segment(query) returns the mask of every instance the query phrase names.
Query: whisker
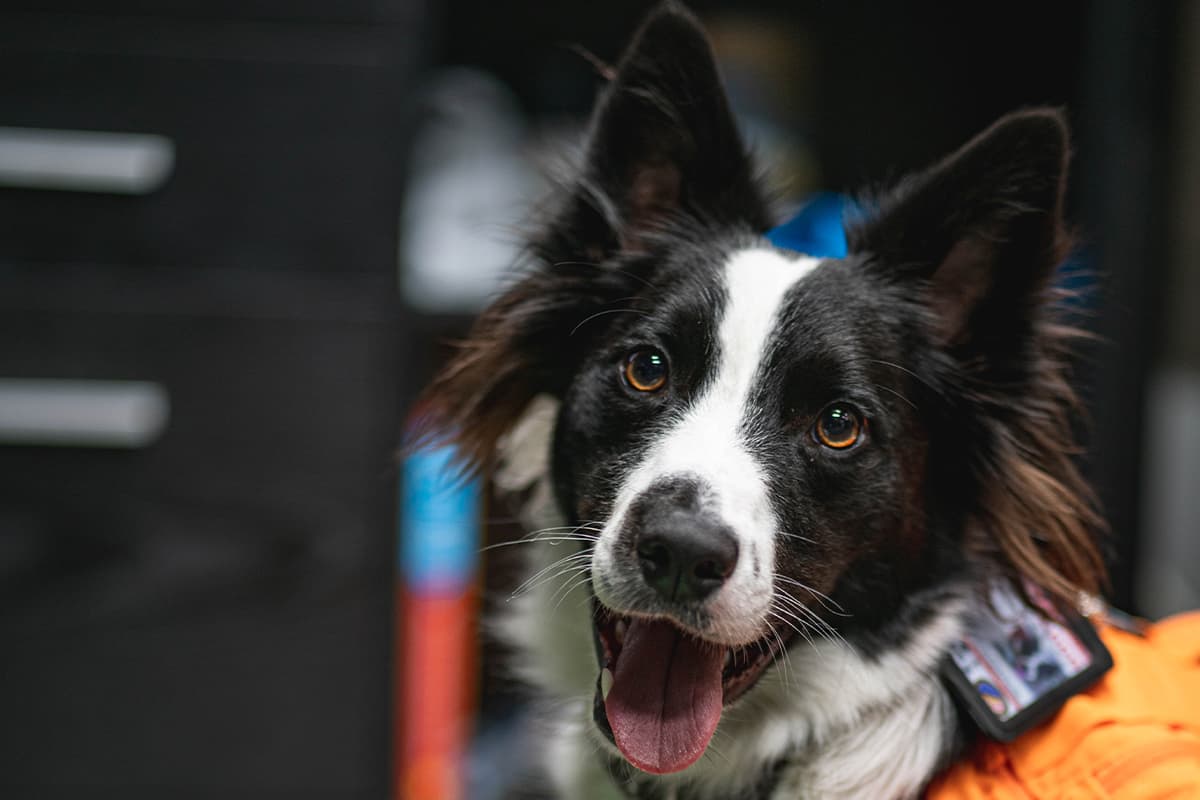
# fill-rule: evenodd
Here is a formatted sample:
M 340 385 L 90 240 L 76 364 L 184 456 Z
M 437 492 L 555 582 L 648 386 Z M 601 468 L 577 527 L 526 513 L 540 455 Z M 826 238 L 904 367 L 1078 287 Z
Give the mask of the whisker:
M 495 543 L 481 548 L 479 552 L 486 552 L 497 549 L 521 545 L 544 544 L 555 545 L 567 542 L 578 542 L 593 543 L 597 541 L 599 537 L 567 534 L 553 534 L 537 539 L 519 539 Z
M 824 638 L 833 639 L 842 638 L 840 633 L 811 609 L 801 602 L 785 593 L 781 593 L 775 599 L 785 607 L 790 609 L 795 613 L 803 616 L 805 623 L 810 629 L 819 634 Z
M 841 634 L 826 621 L 822 619 L 812 610 L 797 600 L 786 595 L 780 595 L 778 599 L 782 599 L 791 604 L 787 606 L 805 617 L 804 624 L 809 628 L 826 640 L 834 642 L 848 649 L 852 649 Z
M 597 312 L 587 317 L 576 325 L 568 335 L 572 336 L 582 327 L 587 323 L 595 319 L 609 314 L 620 313 L 633 313 L 645 316 L 649 315 L 639 309 L 622 308 L 617 309 L 608 309 Z
M 827 595 L 797 580 L 776 572 L 773 577 L 777 581 L 802 589 L 818 599 L 826 610 L 839 616 L 849 617 L 853 615 L 846 612 L 842 606 Z
M 895 396 L 910 406 L 914 410 L 919 410 L 915 403 L 901 393 L 884 385 L 872 382 L 872 386 L 876 388 L 887 392 Z
M 945 397 L 939 388 L 912 370 L 894 362 L 879 359 L 869 358 L 868 362 L 892 368 L 902 372 L 910 376 L 923 385 L 939 397 Z
M 729 758 L 718 748 L 715 745 L 712 741 L 710 741 L 705 751 L 706 757 L 710 752 L 719 757 L 724 761 L 726 765 L 731 765 Z
M 584 551 L 566 556 L 543 568 L 520 584 L 510 595 L 509 600 L 514 599 L 562 575 L 590 564 L 591 552 Z M 548 574 L 557 569 L 553 574 Z
M 494 549 L 522 544 L 545 542 L 556 545 L 562 541 L 574 541 L 593 542 L 599 539 L 599 535 L 602 530 L 602 522 L 588 521 L 576 526 L 561 526 L 549 527 L 530 532 L 514 540 L 496 543 L 483 547 L 480 552 L 486 552 Z
M 557 596 L 558 598 L 553 607 L 556 611 L 571 593 L 591 580 L 590 570 L 582 569 L 583 574 L 572 583 L 564 583 L 562 587 L 551 597 L 552 602 Z M 561 592 L 561 597 L 558 596 Z
M 823 658 L 823 655 L 810 635 L 807 626 L 804 621 L 791 615 L 785 615 L 786 612 L 782 609 L 773 607 L 768 613 L 781 623 L 785 625 L 796 634 L 803 638 L 808 645 Z
M 557 267 L 562 266 L 583 266 L 606 270 L 621 274 L 640 282 L 648 288 L 654 290 L 658 290 L 656 286 L 648 280 L 626 269 L 610 265 L 605 265 L 597 262 L 577 261 L 569 261 L 564 261 L 554 262 L 553 266 Z
M 773 602 L 770 612 L 775 618 L 789 627 L 792 631 L 808 640 L 811 645 L 812 641 L 809 637 L 810 632 L 815 633 L 807 621 L 784 606 Z
M 557 610 L 560 605 L 581 582 L 590 578 L 590 576 L 582 567 L 578 567 L 571 571 L 570 576 L 565 578 L 559 586 L 551 596 L 549 601 L 553 602 L 553 609 Z
M 778 651 L 771 653 L 772 664 L 778 672 L 782 683 L 786 689 L 790 689 L 791 685 L 790 662 L 785 644 L 779 631 L 772 627 L 772 632 L 779 646 Z
M 780 530 L 779 535 L 780 535 L 786 538 L 790 538 L 812 544 L 817 544 L 816 540 L 797 534 Z

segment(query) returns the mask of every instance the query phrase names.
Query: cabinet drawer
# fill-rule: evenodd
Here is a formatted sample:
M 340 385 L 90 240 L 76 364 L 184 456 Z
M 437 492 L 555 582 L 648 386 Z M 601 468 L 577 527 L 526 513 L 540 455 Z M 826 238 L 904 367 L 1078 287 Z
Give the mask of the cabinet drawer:
M 123 288 L 119 279 L 80 281 L 82 270 L 51 270 L 40 276 L 42 288 L 58 283 L 64 288 L 52 297 L 16 279 L 5 282 L 7 302 L 0 301 L 0 378 L 19 379 L 17 389 L 64 387 L 94 405 L 124 400 L 164 416 L 140 438 L 110 448 L 103 437 L 81 437 L 86 449 L 71 447 L 71 432 L 45 431 L 43 447 L 36 434 L 0 445 L 1 498 L 52 508 L 65 496 L 99 503 L 108 497 L 143 498 L 152 506 L 174 501 L 189 509 L 269 509 L 278 518 L 294 518 L 297 532 L 311 526 L 318 535 L 339 516 L 359 520 L 338 538 L 346 542 L 362 537 L 362 513 L 392 487 L 386 477 L 396 439 L 396 317 L 379 282 L 360 282 L 335 292 L 336 279 L 299 282 L 223 275 L 224 279 Z M 242 297 L 243 307 L 231 304 L 230 296 Z M 82 416 L 104 418 L 102 409 Z
M 383 796 L 386 782 L 395 471 L 393 461 L 398 416 L 396 322 L 379 285 L 232 278 L 205 291 L 206 281 L 126 289 L 112 276 L 94 285 L 53 268 L 26 282 L 7 274 L 0 302 L 0 376 L 162 387 L 171 409 L 160 435 L 138 448 L 0 445 L 0 665 L 0 709 L 0 795 L 47 797 L 226 797 L 258 794 L 360 798 Z
M 65 32 L 54 27 L 53 17 L 29 19 L 0 16 L 0 125 L 31 135 L 61 136 L 80 131 L 117 135 L 159 149 L 142 159 L 160 168 L 163 149 L 171 158 L 165 174 L 145 183 L 145 192 L 69 191 L 60 178 L 45 185 L 20 177 L 0 186 L 0 262 L 133 264 L 151 268 L 185 267 L 386 272 L 394 270 L 402 177 L 404 103 L 421 52 L 410 41 L 420 35 L 394 27 L 335 30 L 257 26 L 158 25 L 137 18 L 69 23 Z M 71 23 L 84 27 L 68 37 Z

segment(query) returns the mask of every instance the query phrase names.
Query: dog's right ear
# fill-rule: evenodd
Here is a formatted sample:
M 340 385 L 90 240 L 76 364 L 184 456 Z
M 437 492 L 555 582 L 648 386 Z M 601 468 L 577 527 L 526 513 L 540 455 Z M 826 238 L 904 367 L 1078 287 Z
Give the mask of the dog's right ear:
M 587 346 L 613 317 L 602 314 L 644 291 L 646 259 L 676 226 L 766 231 L 772 222 L 727 100 L 707 38 L 693 15 L 670 1 L 656 8 L 643 23 L 599 100 L 590 127 L 583 168 L 541 234 L 530 243 L 535 262 L 530 273 L 485 310 L 451 362 L 442 370 L 421 400 L 423 439 L 454 439 L 472 468 L 490 465 L 498 439 L 513 426 L 532 398 L 542 392 L 560 398 Z
M 761 234 L 771 227 L 772 219 L 729 105 L 708 40 L 698 21 L 683 7 L 668 1 L 649 14 L 617 65 L 610 84 L 599 101 L 591 125 L 583 173 L 539 248 L 552 259 L 568 255 L 600 262 L 618 250 L 638 251 L 646 248 L 646 239 L 665 223 L 680 219 L 710 226 L 739 227 Z

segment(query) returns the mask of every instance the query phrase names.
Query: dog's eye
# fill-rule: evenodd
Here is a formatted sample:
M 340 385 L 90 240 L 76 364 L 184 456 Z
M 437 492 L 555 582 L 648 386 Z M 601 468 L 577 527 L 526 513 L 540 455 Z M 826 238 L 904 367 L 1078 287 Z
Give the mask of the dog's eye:
M 818 417 L 813 430 L 815 437 L 820 444 L 835 450 L 845 450 L 856 444 L 861 437 L 864 426 L 864 420 L 856 409 L 844 403 L 834 403 L 823 409 Z
M 653 349 L 642 349 L 632 352 L 626 359 L 624 370 L 624 377 L 629 386 L 641 392 L 654 392 L 660 389 L 666 384 L 668 371 L 666 358 L 660 351 Z

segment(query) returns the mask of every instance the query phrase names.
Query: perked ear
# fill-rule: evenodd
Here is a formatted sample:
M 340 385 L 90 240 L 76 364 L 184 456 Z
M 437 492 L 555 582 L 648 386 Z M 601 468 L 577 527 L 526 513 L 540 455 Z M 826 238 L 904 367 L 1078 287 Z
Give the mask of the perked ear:
M 771 213 L 755 179 L 754 167 L 737 128 L 706 35 L 697 20 L 680 5 L 666 1 L 649 14 L 616 67 L 611 82 L 597 104 L 589 133 L 583 173 L 543 244 L 550 253 L 574 252 L 598 262 L 619 250 L 640 251 L 659 227 L 681 218 L 713 226 L 735 226 L 762 233 L 772 226 Z
M 513 426 L 532 398 L 544 393 L 560 397 L 589 342 L 612 319 L 607 313 L 646 287 L 636 261 L 674 228 L 733 228 L 763 232 L 770 226 L 768 211 L 753 178 L 753 170 L 729 107 L 706 36 L 692 14 L 670 1 L 656 8 L 642 25 L 599 100 L 590 127 L 583 168 L 543 231 L 529 247 L 536 260 L 529 273 L 482 313 L 468 337 L 422 398 L 424 440 L 453 438 L 472 467 L 485 467 L 493 461 L 497 440 Z
M 1067 125 L 1060 111 L 1034 110 L 1009 114 L 944 161 L 907 180 L 870 210 L 866 221 L 848 231 L 851 252 L 864 256 L 866 268 L 890 280 L 910 283 L 926 304 L 934 345 L 949 354 L 947 371 L 932 380 L 955 387 L 942 395 L 961 399 L 958 422 L 971 430 L 949 446 L 943 470 L 971 473 L 979 497 L 968 528 L 968 549 L 1018 582 L 1028 579 L 1067 603 L 1075 603 L 1079 592 L 1097 593 L 1104 583 L 1104 564 L 1095 537 L 1104 530 L 1092 493 L 1072 458 L 1080 451 L 1073 438 L 1080 405 L 1067 377 L 1070 340 L 1082 334 L 1053 320 L 1050 282 L 1069 245 L 1062 212 L 1069 149 Z
M 1069 245 L 1061 216 L 1069 150 L 1067 125 L 1058 110 L 1040 109 L 1010 114 L 931 169 L 907 179 L 868 211 L 868 220 L 848 231 L 850 252 L 872 254 L 874 263 L 900 277 L 916 278 L 924 282 L 939 341 L 948 347 L 977 345 L 986 348 L 979 338 L 1009 339 L 1021 333 L 1002 321 L 1026 319 Z

